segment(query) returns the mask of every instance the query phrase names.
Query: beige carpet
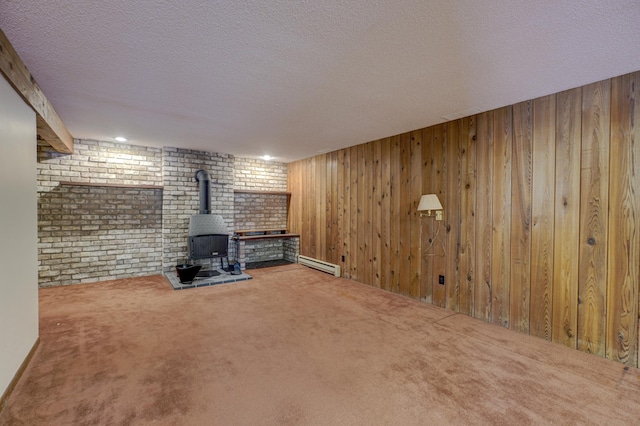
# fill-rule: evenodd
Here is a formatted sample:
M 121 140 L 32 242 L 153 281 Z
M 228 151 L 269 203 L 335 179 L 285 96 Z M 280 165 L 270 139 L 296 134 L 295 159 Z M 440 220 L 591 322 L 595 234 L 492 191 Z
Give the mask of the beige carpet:
M 159 276 L 40 290 L 41 342 L 33 360 L 0 414 L 0 425 L 407 425 L 476 424 L 499 425 L 552 424 L 640 424 L 640 371 L 497 327 L 445 310 L 295 265 L 252 271 L 253 280 L 174 292 L 164 277 Z

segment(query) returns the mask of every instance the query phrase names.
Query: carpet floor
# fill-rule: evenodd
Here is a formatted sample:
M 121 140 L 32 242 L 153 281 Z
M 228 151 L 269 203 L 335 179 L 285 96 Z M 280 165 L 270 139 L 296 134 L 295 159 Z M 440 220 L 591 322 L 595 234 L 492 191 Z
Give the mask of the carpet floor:
M 40 346 L 0 414 L 0 425 L 414 425 L 638 424 L 640 417 L 640 370 L 618 364 L 406 298 L 296 265 L 252 270 L 253 280 L 174 292 L 162 275 L 40 290 Z

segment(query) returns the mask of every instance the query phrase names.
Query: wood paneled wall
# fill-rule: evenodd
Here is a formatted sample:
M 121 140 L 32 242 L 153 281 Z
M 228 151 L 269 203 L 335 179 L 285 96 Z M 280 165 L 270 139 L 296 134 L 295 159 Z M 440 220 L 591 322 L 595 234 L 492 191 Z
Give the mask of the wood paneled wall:
M 417 299 L 632 366 L 638 366 L 640 246 L 640 71 L 586 86 L 431 127 L 321 155 L 289 164 L 288 189 L 292 193 L 289 216 L 289 230 L 301 234 L 301 254 L 342 265 L 344 277 Z M 437 193 L 445 209 L 444 222 L 419 215 L 416 210 L 421 194 Z M 439 284 L 439 276 L 445 276 L 445 285 Z

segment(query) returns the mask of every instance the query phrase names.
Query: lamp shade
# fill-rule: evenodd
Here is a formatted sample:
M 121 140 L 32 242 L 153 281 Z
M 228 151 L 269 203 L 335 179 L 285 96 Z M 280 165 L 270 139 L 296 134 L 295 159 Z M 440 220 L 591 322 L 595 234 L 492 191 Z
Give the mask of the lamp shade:
M 417 210 L 418 211 L 442 210 L 443 207 L 438 198 L 436 194 L 427 194 L 423 195 L 422 194 Z

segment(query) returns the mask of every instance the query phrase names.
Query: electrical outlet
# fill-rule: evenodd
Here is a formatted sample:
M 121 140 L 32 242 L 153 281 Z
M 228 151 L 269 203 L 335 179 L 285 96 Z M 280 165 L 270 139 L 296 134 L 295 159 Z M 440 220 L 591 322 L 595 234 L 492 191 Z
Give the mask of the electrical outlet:
M 445 276 L 443 275 L 439 275 L 439 279 L 438 280 L 439 284 L 444 285 L 445 283 Z
M 345 257 L 343 254 L 341 257 L 342 262 L 345 262 Z

